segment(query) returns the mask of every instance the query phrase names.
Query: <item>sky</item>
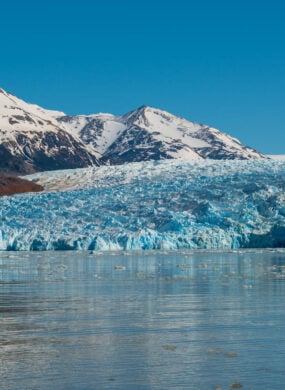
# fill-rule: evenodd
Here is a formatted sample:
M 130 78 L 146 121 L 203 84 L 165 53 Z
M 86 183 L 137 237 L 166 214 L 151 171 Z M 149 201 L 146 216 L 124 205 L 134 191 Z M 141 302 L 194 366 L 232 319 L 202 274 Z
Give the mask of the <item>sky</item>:
M 146 0 L 142 1 L 130 0 L 14 0 L 1 2 L 0 44 L 0 87 L 27 101 L 39 104 L 45 108 L 60 110 L 72 115 L 105 112 L 121 115 L 142 105 L 157 107 L 191 120 L 213 126 L 240 139 L 243 143 L 264 153 L 285 155 L 285 2 L 280 0 L 226 0 Z

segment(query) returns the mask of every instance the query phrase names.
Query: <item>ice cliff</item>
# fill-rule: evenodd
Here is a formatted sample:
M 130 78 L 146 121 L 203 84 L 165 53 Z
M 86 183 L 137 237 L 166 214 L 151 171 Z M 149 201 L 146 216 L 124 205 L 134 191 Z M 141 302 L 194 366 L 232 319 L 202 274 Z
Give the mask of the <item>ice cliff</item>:
M 125 165 L 38 173 L 27 178 L 45 186 L 46 191 L 41 193 L 16 195 L 0 198 L 1 211 L 0 234 L 0 250 L 117 250 L 134 249 L 227 248 L 285 247 L 285 162 L 264 160 L 238 161 L 202 161 L 166 160 L 162 161 L 135 163 Z

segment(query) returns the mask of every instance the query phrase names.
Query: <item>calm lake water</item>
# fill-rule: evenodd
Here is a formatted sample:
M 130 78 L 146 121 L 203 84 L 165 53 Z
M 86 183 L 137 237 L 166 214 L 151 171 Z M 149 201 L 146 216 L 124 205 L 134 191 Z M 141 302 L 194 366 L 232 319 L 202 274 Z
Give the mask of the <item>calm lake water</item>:
M 239 388 L 272 390 L 285 389 L 285 251 L 200 252 L 168 252 L 88 254 L 80 252 L 0 253 L 0 348 L 1 353 L 0 372 L 0 389 L 69 389 L 193 389 L 198 390 Z

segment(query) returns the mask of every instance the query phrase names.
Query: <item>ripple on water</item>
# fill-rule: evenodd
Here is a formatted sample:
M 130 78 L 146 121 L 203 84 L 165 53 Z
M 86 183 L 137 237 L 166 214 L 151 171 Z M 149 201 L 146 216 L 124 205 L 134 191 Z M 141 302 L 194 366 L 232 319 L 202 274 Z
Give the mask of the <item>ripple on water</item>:
M 0 374 L 2 389 L 51 389 L 93 389 L 95 384 L 97 389 L 162 389 L 171 388 L 201 390 L 215 389 L 260 388 L 274 390 L 285 388 L 285 379 L 282 355 L 285 349 L 284 325 L 285 321 L 285 283 L 282 277 L 285 267 L 285 253 L 278 251 L 199 252 L 164 253 L 136 253 L 91 255 L 87 253 L 16 253 L 12 257 L 0 256 L 1 291 L 0 296 L 1 330 L 0 338 L 1 356 Z

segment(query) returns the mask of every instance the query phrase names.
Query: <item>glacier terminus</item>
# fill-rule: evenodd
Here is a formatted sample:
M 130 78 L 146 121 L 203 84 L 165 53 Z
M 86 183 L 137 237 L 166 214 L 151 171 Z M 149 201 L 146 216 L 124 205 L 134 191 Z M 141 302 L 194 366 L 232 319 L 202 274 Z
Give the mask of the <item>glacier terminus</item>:
M 25 177 L 44 186 L 45 192 L 34 194 L 21 194 L 1 198 L 0 250 L 90 250 L 94 251 L 119 250 L 140 250 L 157 249 L 164 250 L 187 249 L 217 249 L 279 247 L 285 247 L 285 162 L 262 159 L 256 160 L 225 160 L 221 161 L 172 159 L 166 160 L 130 163 L 118 166 L 107 166 L 36 173 Z

